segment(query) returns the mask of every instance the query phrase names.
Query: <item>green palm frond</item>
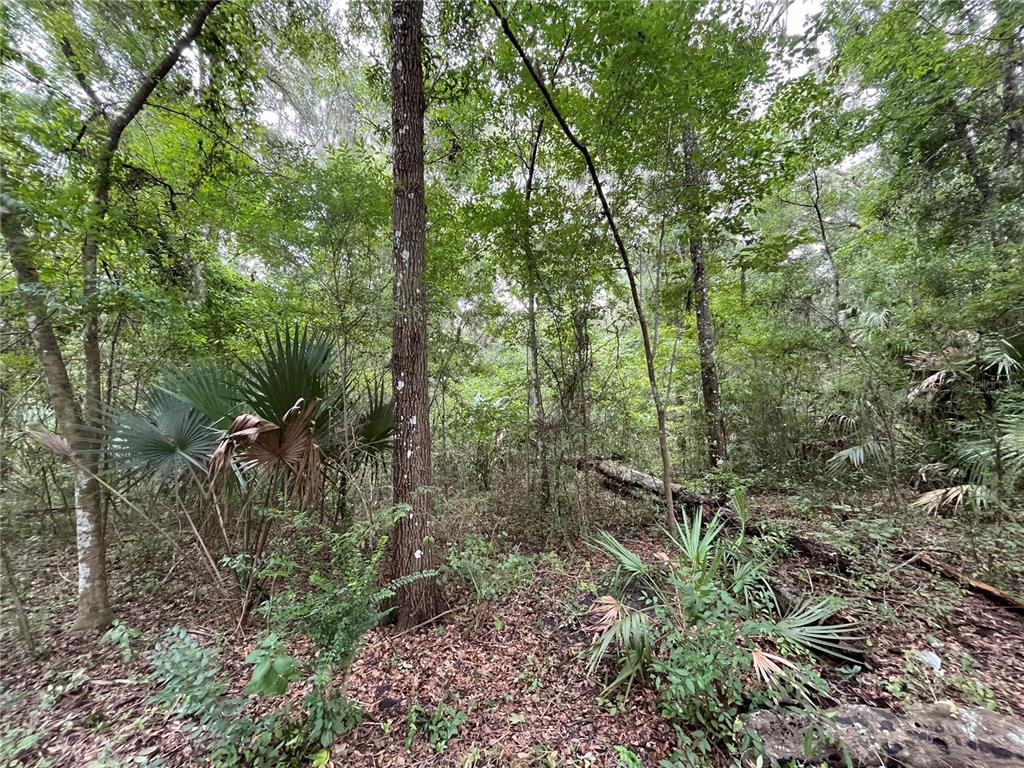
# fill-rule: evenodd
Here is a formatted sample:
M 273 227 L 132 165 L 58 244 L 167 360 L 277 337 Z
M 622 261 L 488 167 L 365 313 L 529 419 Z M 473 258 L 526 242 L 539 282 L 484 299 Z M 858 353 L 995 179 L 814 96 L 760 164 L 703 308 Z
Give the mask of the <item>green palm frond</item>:
M 984 367 L 995 372 L 997 377 L 1008 380 L 1021 371 L 1024 367 L 1024 338 L 1018 337 L 1012 339 L 998 338 L 986 344 L 979 352 L 979 359 Z
M 655 644 L 651 617 L 645 612 L 633 609 L 608 595 L 595 601 L 589 612 L 595 621 L 590 628 L 596 632 L 588 663 L 588 673 L 593 675 L 603 661 L 613 655 L 619 659 L 620 667 L 618 675 L 605 689 L 606 693 L 625 683 L 629 687 L 636 676 L 642 672 Z
M 238 385 L 230 371 L 222 370 L 211 364 L 202 364 L 188 367 L 182 371 L 169 376 L 159 389 L 170 393 L 183 400 L 208 418 L 212 424 L 224 427 L 228 425 L 238 409 L 240 396 Z
M 330 399 L 330 372 L 334 355 L 334 344 L 326 334 L 297 325 L 275 330 L 273 336 L 266 334 L 257 360 L 251 363 L 244 363 L 240 383 L 242 397 L 255 414 L 279 425 L 284 416 L 299 400 L 323 402 Z
M 795 605 L 773 628 L 775 634 L 784 639 L 815 652 L 858 663 L 857 652 L 850 644 L 865 639 L 856 633 L 858 626 L 855 622 L 832 624 L 825 624 L 842 605 L 832 597 L 819 600 L 808 599 Z
M 638 581 L 647 587 L 657 590 L 657 583 L 650 568 L 640 556 L 624 545 L 606 531 L 599 531 L 594 538 L 593 546 L 606 553 L 612 561 L 614 579 L 619 589 L 624 590 L 631 584 Z
M 223 432 L 213 427 L 207 415 L 194 408 L 188 403 L 167 391 L 155 390 L 143 412 L 124 412 L 111 414 L 106 431 L 106 449 L 108 462 L 117 470 L 140 473 L 146 479 L 163 479 L 172 478 L 191 468 L 205 473 L 209 458 L 217 447 Z
M 384 379 L 382 377 L 375 385 L 368 388 L 366 408 L 359 417 L 356 430 L 356 440 L 354 454 L 357 465 L 372 464 L 382 462 L 391 451 L 394 432 L 394 414 L 393 401 L 387 396 Z
M 717 541 L 724 528 L 725 522 L 720 516 L 716 514 L 705 526 L 702 512 L 699 508 L 692 516 L 683 514 L 681 518 L 677 536 L 670 535 L 671 539 L 690 564 L 697 569 L 704 570 L 712 563 L 712 559 L 718 555 Z
M 831 472 L 836 473 L 848 465 L 858 469 L 869 463 L 884 461 L 886 451 L 878 440 L 869 440 L 862 444 L 851 446 L 834 454 L 829 460 L 829 468 Z

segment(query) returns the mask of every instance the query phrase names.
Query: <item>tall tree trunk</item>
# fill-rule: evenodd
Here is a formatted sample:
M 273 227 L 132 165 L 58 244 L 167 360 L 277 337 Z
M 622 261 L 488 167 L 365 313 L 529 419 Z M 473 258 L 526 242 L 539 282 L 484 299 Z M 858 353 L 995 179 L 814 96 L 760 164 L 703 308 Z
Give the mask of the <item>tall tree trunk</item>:
M 84 434 L 92 434 L 101 427 L 102 400 L 102 367 L 100 337 L 100 313 L 93 301 L 97 295 L 99 251 L 109 207 L 114 159 L 124 132 L 145 106 L 153 92 L 177 63 L 185 49 L 198 37 L 207 19 L 221 0 L 205 0 L 172 46 L 139 83 L 122 111 L 109 120 L 95 163 L 81 261 L 87 315 L 83 334 L 85 374 L 84 408 L 79 412 L 77 400 L 70 393 L 76 412 L 75 429 L 81 440 Z M 111 621 L 105 565 L 105 535 L 100 484 L 97 479 L 102 465 L 102 458 L 98 450 L 75 450 L 80 470 L 75 485 L 79 586 L 78 605 L 74 629 L 90 630 L 105 627 Z M 85 94 L 94 105 L 99 104 L 96 94 L 69 41 L 65 37 L 62 41 L 62 48 Z M 46 358 L 61 352 L 56 338 L 46 320 Z M 54 410 L 68 395 L 48 376 Z M 45 372 L 49 365 L 37 342 L 37 354 Z M 61 429 L 69 436 L 66 420 Z
M 425 279 L 424 117 L 425 107 L 422 62 L 422 25 L 423 3 L 419 0 L 393 0 L 391 25 L 392 67 L 393 204 L 392 208 L 394 277 L 393 353 L 391 365 L 395 423 L 393 469 L 393 497 L 395 505 L 407 506 L 408 512 L 398 522 L 390 543 L 389 560 L 391 578 L 402 578 L 435 569 L 436 562 L 429 536 L 429 524 L 433 506 L 427 364 L 427 301 Z M 403 630 L 435 618 L 443 607 L 439 586 L 434 577 L 419 577 L 400 587 L 397 597 L 397 625 Z
M 727 445 L 721 406 L 720 387 L 717 368 L 714 325 L 711 309 L 704 254 L 704 243 L 697 217 L 698 205 L 691 204 L 689 227 L 689 251 L 694 289 L 696 294 L 696 312 L 702 395 L 705 415 L 708 455 L 710 466 L 719 466 L 727 456 Z M 687 130 L 684 145 L 684 169 L 686 185 L 692 200 L 700 200 L 706 180 L 698 168 L 694 156 L 697 150 L 695 133 L 692 128 Z
M 996 33 L 1001 38 L 1002 94 L 1002 117 L 1006 125 L 1003 155 L 1004 162 L 1008 165 L 1015 163 L 1024 175 L 1024 95 L 1021 91 L 1020 75 L 1024 69 L 1024 47 L 1021 43 L 1021 34 L 1024 16 L 1021 12 L 1019 3 L 1015 3 L 1011 0 L 1000 0 L 996 5 L 997 16 Z
M 530 381 L 530 411 L 533 417 L 533 426 L 539 465 L 539 475 L 540 487 L 538 501 L 539 510 L 544 513 L 550 506 L 551 499 L 550 476 L 548 462 L 547 427 L 539 362 L 539 345 L 537 329 L 537 286 L 539 281 L 532 239 L 531 205 L 537 157 L 544 124 L 541 118 L 535 132 L 528 160 L 525 188 L 525 224 L 523 242 L 529 284 L 527 307 L 528 331 L 527 345 L 528 349 L 528 373 Z
M 631 298 L 640 328 L 650 389 L 657 416 L 663 481 L 665 489 L 665 522 L 670 531 L 674 531 L 676 526 L 673 498 L 671 492 L 671 461 L 668 446 L 666 413 L 657 382 L 654 355 L 649 329 L 631 261 L 605 193 L 595 162 L 586 144 L 576 135 L 557 106 L 549 89 L 510 26 L 496 0 L 488 0 L 488 4 L 501 24 L 503 33 L 515 49 L 565 136 L 583 158 L 628 280 Z
M 27 319 L 29 332 L 50 393 L 51 404 L 57 419 L 58 426 L 73 451 L 76 463 L 74 503 L 76 518 L 79 589 L 75 629 L 99 629 L 109 624 L 112 618 L 108 596 L 105 563 L 105 541 L 103 534 L 99 487 L 95 479 L 90 477 L 87 470 L 93 458 L 80 410 L 57 337 L 50 322 L 42 285 L 32 258 L 31 248 L 23 222 L 23 213 L 16 202 L 5 195 L 3 199 L 2 229 L 6 247 L 28 310 Z M 4 177 L 3 186 L 8 186 Z
M 702 237 L 694 232 L 689 239 L 689 252 L 692 270 L 692 277 L 697 296 L 696 311 L 702 394 L 704 406 L 709 460 L 711 466 L 719 466 L 727 456 L 727 445 L 721 406 L 720 387 L 717 370 L 714 326 L 706 274 Z

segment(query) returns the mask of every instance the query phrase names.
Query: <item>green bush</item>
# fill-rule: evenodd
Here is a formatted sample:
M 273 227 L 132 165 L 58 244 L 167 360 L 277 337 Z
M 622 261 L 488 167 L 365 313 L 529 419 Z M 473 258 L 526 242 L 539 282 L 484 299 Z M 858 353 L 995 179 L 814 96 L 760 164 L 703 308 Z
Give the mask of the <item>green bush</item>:
M 652 680 L 663 715 L 677 724 L 678 749 L 670 765 L 703 766 L 718 745 L 735 754 L 750 746 L 748 735 L 737 731 L 738 718 L 746 711 L 790 702 L 809 707 L 826 686 L 809 663 L 811 650 L 846 659 L 851 652 L 848 643 L 856 639 L 851 625 L 824 625 L 837 606 L 831 601 L 801 602 L 783 613 L 765 577 L 764 564 L 746 558 L 743 536 L 725 537 L 724 523 L 719 517 L 705 523 L 700 513 L 683 520 L 677 535 L 670 537 L 673 549 L 649 563 L 606 532 L 599 534 L 595 544 L 611 558 L 613 566 L 605 580 L 609 593 L 597 599 L 591 610 L 596 637 L 590 656 L 590 672 L 596 672 L 604 661 L 613 660 L 616 672 L 605 692 L 624 684 L 627 689 L 639 675 Z
M 358 724 L 361 713 L 344 695 L 344 680 L 365 634 L 384 617 L 383 602 L 395 593 L 396 583 L 380 589 L 376 582 L 386 538 L 378 538 L 372 547 L 363 546 L 367 536 L 357 529 L 337 534 L 298 515 L 291 522 L 295 552 L 274 555 L 259 568 L 258 576 L 271 590 L 260 610 L 274 630 L 262 639 L 244 661 L 252 671 L 243 695 L 229 695 L 231 681 L 217 662 L 218 649 L 201 647 L 183 628 L 171 629 L 150 657 L 163 688 L 155 699 L 188 723 L 194 740 L 208 752 L 211 763 L 220 766 L 304 766 L 323 755 L 335 738 Z M 308 660 L 299 660 L 285 653 L 286 638 L 302 636 L 313 641 L 318 651 Z M 290 684 L 305 679 L 311 687 L 299 708 L 286 698 Z M 266 698 L 285 699 L 268 713 L 257 718 L 252 712 L 266 708 Z
M 444 572 L 472 586 L 477 600 L 497 600 L 510 595 L 528 586 L 533 577 L 536 565 L 534 558 L 520 553 L 503 534 L 496 539 L 487 539 L 477 533 L 465 538 L 460 547 L 454 548 L 449 552 Z

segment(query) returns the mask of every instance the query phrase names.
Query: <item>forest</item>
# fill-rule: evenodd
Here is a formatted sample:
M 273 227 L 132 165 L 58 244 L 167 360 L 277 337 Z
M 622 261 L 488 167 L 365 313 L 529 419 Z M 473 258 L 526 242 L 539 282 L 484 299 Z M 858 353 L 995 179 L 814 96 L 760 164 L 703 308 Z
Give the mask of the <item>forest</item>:
M 998 0 L 0 0 L 0 768 L 407 766 L 592 768 L 1022 768 L 1024 746 L 1024 2 Z

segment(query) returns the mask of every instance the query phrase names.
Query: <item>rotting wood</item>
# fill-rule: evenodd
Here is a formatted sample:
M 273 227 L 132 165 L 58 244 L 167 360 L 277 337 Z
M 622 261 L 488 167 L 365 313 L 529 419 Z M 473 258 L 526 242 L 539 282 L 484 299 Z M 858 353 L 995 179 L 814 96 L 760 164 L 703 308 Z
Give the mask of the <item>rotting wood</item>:
M 576 458 L 575 465 L 581 469 L 591 469 L 600 475 L 605 486 L 618 493 L 634 494 L 638 492 L 649 494 L 659 497 L 663 495 L 663 484 L 659 478 L 626 465 L 612 458 L 597 456 Z M 838 548 L 802 533 L 791 531 L 784 534 L 788 545 L 843 575 L 848 575 L 850 571 L 850 557 Z M 737 528 L 743 523 L 738 513 L 730 506 L 725 498 L 699 495 L 679 483 L 672 483 L 672 495 L 675 501 L 691 508 L 697 507 L 720 516 L 732 527 Z M 780 532 L 763 523 L 747 520 L 743 527 L 747 534 L 758 537 Z
M 925 553 L 920 553 L 911 561 L 919 567 L 925 569 L 962 584 L 970 589 L 994 602 L 1002 605 L 1017 613 L 1024 614 L 1024 603 L 1018 598 L 985 582 L 973 578 L 947 563 L 938 560 Z

